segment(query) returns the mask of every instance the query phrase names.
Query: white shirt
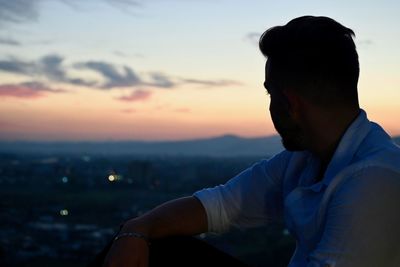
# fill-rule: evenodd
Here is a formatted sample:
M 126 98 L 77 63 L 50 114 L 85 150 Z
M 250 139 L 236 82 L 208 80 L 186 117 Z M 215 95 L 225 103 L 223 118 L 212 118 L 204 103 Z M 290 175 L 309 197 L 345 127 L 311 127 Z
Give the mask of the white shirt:
M 224 232 L 232 226 L 245 227 L 259 226 L 283 217 L 287 227 L 297 242 L 296 250 L 289 264 L 290 267 L 315 267 L 319 266 L 352 267 L 382 266 L 389 267 L 400 267 L 400 149 L 391 139 L 380 126 L 368 120 L 365 112 L 361 111 L 358 117 L 347 130 L 340 142 L 327 168 L 322 180 L 316 181 L 320 162 L 310 152 L 295 152 L 283 151 L 269 160 L 258 162 L 223 185 L 199 191 L 194 194 L 202 203 L 207 213 L 209 232 Z

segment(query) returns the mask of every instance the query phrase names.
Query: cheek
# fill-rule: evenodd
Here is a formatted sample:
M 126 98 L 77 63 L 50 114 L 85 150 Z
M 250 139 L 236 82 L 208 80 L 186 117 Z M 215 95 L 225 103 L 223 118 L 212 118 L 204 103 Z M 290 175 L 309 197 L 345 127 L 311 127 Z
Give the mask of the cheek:
M 269 107 L 269 111 L 272 118 L 275 117 L 280 117 L 278 116 L 284 112 L 284 110 L 282 108 L 282 104 L 271 98 L 270 100 Z
M 277 128 L 281 128 L 280 125 L 281 124 L 280 119 L 282 116 L 280 110 L 279 112 L 279 107 L 277 107 L 276 103 L 271 101 L 269 107 L 269 111 L 271 119 L 276 129 Z
M 289 112 L 286 107 L 286 103 L 283 102 L 276 99 L 275 100 L 271 100 L 269 109 L 271 118 L 273 122 L 275 127 L 278 131 L 278 132 L 283 130 L 284 129 L 288 129 L 293 128 L 294 125 L 289 113 Z
M 273 99 L 275 98 L 270 97 L 269 100 L 269 110 L 271 114 L 275 112 L 277 108 L 276 100 Z

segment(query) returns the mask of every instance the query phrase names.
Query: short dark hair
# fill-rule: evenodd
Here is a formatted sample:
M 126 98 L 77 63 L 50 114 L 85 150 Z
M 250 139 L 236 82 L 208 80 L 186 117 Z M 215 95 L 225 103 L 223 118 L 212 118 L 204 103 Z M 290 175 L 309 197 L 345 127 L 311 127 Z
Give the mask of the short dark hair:
M 358 56 L 353 38 L 355 36 L 354 31 L 327 17 L 303 16 L 292 20 L 285 25 L 273 27 L 264 32 L 260 38 L 259 45 L 261 51 L 271 64 L 271 74 L 274 78 L 273 84 L 278 87 L 296 90 L 300 94 L 319 104 L 336 104 L 340 103 L 353 105 L 358 103 L 357 85 L 359 76 L 359 67 Z

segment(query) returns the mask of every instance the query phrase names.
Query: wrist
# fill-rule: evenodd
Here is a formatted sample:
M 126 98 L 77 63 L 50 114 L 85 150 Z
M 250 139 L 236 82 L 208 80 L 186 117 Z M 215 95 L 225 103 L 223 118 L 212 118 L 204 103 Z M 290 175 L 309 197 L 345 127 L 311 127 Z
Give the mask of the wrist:
M 143 220 L 140 220 L 136 218 L 135 218 L 127 221 L 123 224 L 120 230 L 120 233 L 136 232 L 141 234 L 142 235 L 147 237 L 148 239 L 151 238 L 149 232 L 147 225 Z
M 119 233 L 114 239 L 114 242 L 122 238 L 134 238 L 141 239 L 145 241 L 146 241 L 147 245 L 150 246 L 150 242 L 149 238 L 145 235 L 139 232 L 121 232 L 123 233 Z

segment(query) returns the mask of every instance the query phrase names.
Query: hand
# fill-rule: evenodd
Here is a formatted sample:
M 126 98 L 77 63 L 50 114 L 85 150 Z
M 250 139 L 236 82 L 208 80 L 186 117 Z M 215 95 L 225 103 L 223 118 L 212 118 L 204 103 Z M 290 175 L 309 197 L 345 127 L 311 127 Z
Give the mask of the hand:
M 107 255 L 104 261 L 103 267 L 120 267 L 124 266 L 137 267 L 148 267 L 149 249 L 147 241 L 141 238 L 129 237 L 122 237 L 114 242 Z

